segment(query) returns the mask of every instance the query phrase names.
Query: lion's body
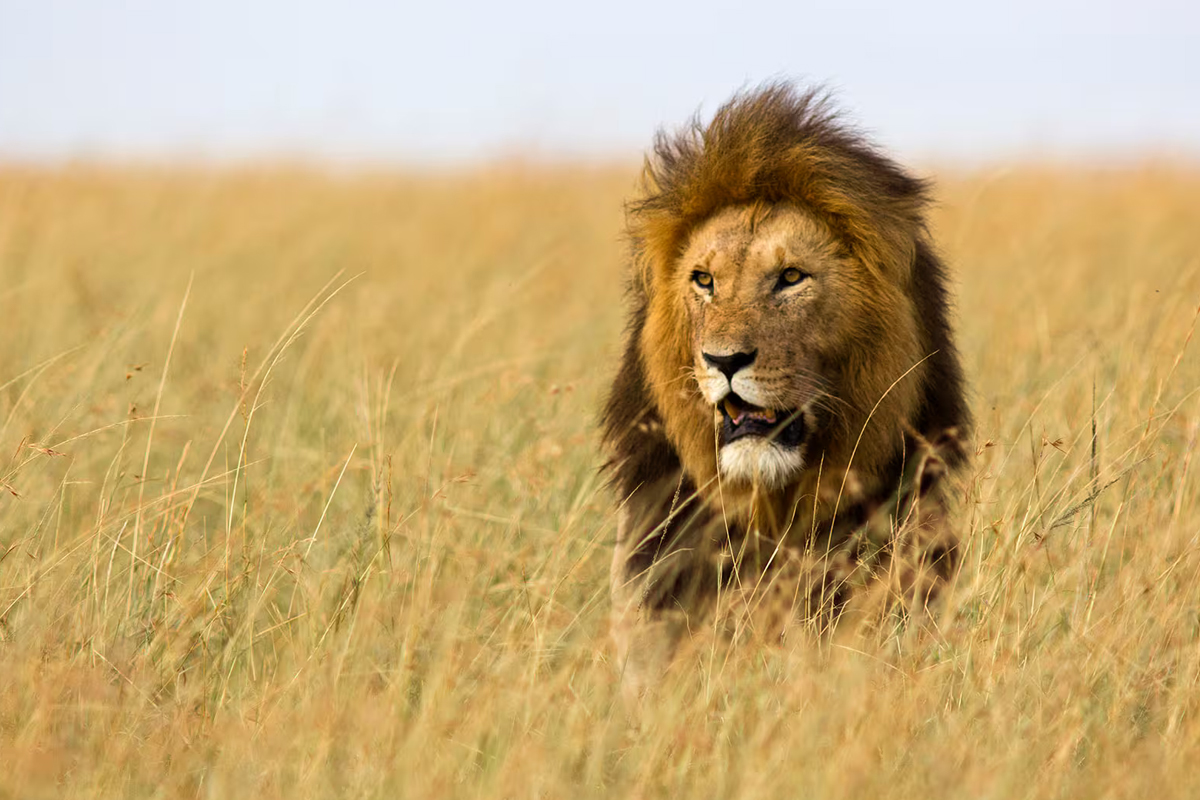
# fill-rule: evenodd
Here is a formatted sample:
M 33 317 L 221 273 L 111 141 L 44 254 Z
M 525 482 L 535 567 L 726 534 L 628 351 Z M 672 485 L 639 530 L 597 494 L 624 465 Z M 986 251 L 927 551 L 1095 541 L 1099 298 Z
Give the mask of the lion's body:
M 764 588 L 792 599 L 786 617 L 833 619 L 854 589 L 887 583 L 924 602 L 951 573 L 956 540 L 947 521 L 942 475 L 964 463 L 958 436 L 970 426 L 962 379 L 948 321 L 945 271 L 928 240 L 924 220 L 927 188 L 840 125 L 816 96 L 772 86 L 731 100 L 704 129 L 697 124 L 674 137 L 660 135 L 646 170 L 644 196 L 629 210 L 629 231 L 634 247 L 633 309 L 623 361 L 610 393 L 603 420 L 621 506 L 612 580 L 618 646 L 634 683 L 648 679 L 649 664 L 669 655 L 686 625 L 741 596 L 745 608 L 761 607 Z M 910 568 L 908 578 L 895 578 L 902 555 Z

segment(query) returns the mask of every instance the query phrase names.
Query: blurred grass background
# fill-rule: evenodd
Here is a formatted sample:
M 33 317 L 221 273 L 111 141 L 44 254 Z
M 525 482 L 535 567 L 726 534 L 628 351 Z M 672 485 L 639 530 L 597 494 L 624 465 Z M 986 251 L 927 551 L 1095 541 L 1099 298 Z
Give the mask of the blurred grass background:
M 846 648 L 798 636 L 777 647 L 703 648 L 668 679 L 639 730 L 628 726 L 606 635 L 614 500 L 598 472 L 597 406 L 616 364 L 623 321 L 622 203 L 634 186 L 633 170 L 511 166 L 433 175 L 327 174 L 297 168 L 3 167 L 0 171 L 0 797 L 965 797 L 1196 797 L 1200 779 L 1200 484 L 1192 461 L 1200 428 L 1200 359 L 1191 338 L 1200 301 L 1200 171 L 1160 163 L 1109 170 L 1029 165 L 939 176 L 933 234 L 956 272 L 959 340 L 973 388 L 978 454 L 965 513 L 966 565 L 935 636 L 908 632 Z

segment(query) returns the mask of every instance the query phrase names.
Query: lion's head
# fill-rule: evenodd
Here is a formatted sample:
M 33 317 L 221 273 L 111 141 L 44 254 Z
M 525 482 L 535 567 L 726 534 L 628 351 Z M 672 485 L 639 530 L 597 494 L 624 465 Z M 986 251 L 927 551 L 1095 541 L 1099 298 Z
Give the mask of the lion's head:
M 911 312 L 900 288 L 864 269 L 823 221 L 790 201 L 773 205 L 753 204 L 725 208 L 694 229 L 673 269 L 664 276 L 669 286 L 660 295 L 664 306 L 682 304 L 686 314 L 690 352 L 685 366 L 665 356 L 653 371 L 663 375 L 690 367 L 700 394 L 693 401 L 706 406 L 712 423 L 688 422 L 709 432 L 715 424 L 718 467 L 725 480 L 779 488 L 796 479 L 810 461 L 809 442 L 844 445 L 855 431 L 848 423 L 861 423 L 854 409 L 869 410 L 894 381 L 923 357 Z M 917 396 L 911 383 L 898 382 L 889 396 L 886 425 L 901 433 L 895 421 L 910 416 Z
M 627 475 L 626 490 L 655 477 L 644 452 L 656 450 L 652 462 L 669 468 L 668 449 L 701 494 L 752 486 L 779 494 L 801 484 L 806 474 L 850 470 L 869 485 L 885 483 L 903 459 L 906 435 L 966 425 L 961 376 L 947 323 L 943 269 L 927 239 L 923 215 L 927 188 L 840 123 L 823 97 L 774 84 L 724 104 L 706 127 L 697 122 L 675 135 L 660 134 L 644 169 L 642 198 L 628 208 L 628 226 L 635 253 L 635 316 L 626 362 L 606 409 L 606 430 Z M 655 429 L 666 443 L 654 443 Z
M 781 616 L 763 628 L 774 633 L 794 615 L 832 624 L 856 591 L 874 581 L 887 590 L 861 592 L 863 619 L 885 614 L 893 600 L 927 605 L 955 569 L 957 545 L 945 476 L 966 462 L 960 436 L 969 425 L 962 378 L 949 327 L 944 271 L 925 229 L 926 187 L 839 122 L 821 96 L 772 85 L 731 99 L 706 126 L 696 122 L 675 135 L 660 134 L 645 167 L 642 197 L 628 207 L 628 227 L 634 250 L 633 311 L 623 359 L 603 415 L 614 481 L 621 495 L 611 576 L 615 639 L 627 687 L 636 698 L 693 625 L 693 614 L 738 620 L 765 607 L 760 587 L 778 587 Z M 871 597 L 883 599 L 876 611 L 869 611 Z

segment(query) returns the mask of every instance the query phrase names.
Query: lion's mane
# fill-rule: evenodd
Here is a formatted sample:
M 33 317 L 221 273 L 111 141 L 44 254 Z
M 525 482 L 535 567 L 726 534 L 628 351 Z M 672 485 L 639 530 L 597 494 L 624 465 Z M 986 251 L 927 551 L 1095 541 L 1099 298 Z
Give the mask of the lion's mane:
M 880 309 L 883 314 L 906 312 L 915 324 L 924 361 L 916 381 L 917 401 L 909 418 L 873 422 L 866 435 L 903 425 L 923 434 L 970 426 L 962 373 L 949 326 L 946 270 L 929 241 L 924 217 L 929 200 L 927 183 L 911 176 L 840 120 L 826 97 L 815 91 L 800 92 L 787 84 L 775 84 L 737 96 L 720 108 L 706 126 L 697 121 L 673 134 L 660 131 L 643 170 L 642 196 L 627 208 L 627 225 L 635 266 L 630 288 L 632 311 L 621 368 L 610 393 L 602 420 L 618 488 L 626 495 L 683 467 L 692 481 L 707 482 L 715 468 L 710 413 L 678 391 L 679 369 L 690 362 L 687 320 L 662 295 L 662 286 L 690 233 L 719 209 L 739 204 L 793 202 L 822 220 L 875 281 L 900 288 L 904 302 Z M 854 461 L 861 470 L 886 469 L 887 463 L 868 464 L 862 443 Z M 895 375 L 862 376 L 872 383 L 895 380 Z M 892 319 L 873 320 L 880 330 L 885 336 Z M 895 453 L 879 452 L 875 460 L 885 462 Z
M 858 328 L 839 369 L 846 419 L 816 441 L 805 462 L 842 479 L 853 469 L 866 493 L 843 505 L 841 516 L 858 515 L 841 527 L 848 532 L 875 510 L 900 506 L 896 494 L 919 450 L 943 440 L 948 432 L 964 435 L 970 425 L 962 372 L 950 331 L 946 271 L 931 243 L 925 222 L 930 190 L 839 119 L 825 94 L 776 83 L 731 98 L 705 126 L 697 119 L 675 133 L 659 132 L 644 167 L 639 198 L 627 206 L 627 232 L 632 245 L 631 311 L 622 361 L 602 413 L 602 427 L 611 458 L 608 466 L 625 514 L 613 568 L 613 604 L 644 616 L 655 609 L 685 608 L 686 573 L 712 563 L 682 557 L 666 581 L 647 577 L 667 553 L 695 552 L 682 528 L 722 527 L 724 534 L 745 522 L 713 509 L 718 488 L 712 406 L 705 403 L 694 384 L 691 330 L 686 310 L 673 293 L 670 277 L 693 230 L 720 211 L 731 206 L 787 203 L 804 210 L 829 229 L 860 279 Z M 957 445 L 938 450 L 939 476 L 964 464 L 963 449 Z M 782 499 L 794 505 L 799 495 L 792 486 Z M 826 520 L 829 531 L 839 527 L 837 518 Z

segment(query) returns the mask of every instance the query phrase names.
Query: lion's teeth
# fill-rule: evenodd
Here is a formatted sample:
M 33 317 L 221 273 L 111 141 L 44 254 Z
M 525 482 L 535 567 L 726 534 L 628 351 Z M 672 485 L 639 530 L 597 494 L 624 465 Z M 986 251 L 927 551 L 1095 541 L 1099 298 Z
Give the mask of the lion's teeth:
M 744 407 L 731 397 L 726 397 L 722 402 L 722 408 L 735 426 L 740 424 L 747 419 L 764 422 L 768 424 L 774 424 L 777 419 L 777 412 L 773 409 L 751 407 L 753 410 Z

